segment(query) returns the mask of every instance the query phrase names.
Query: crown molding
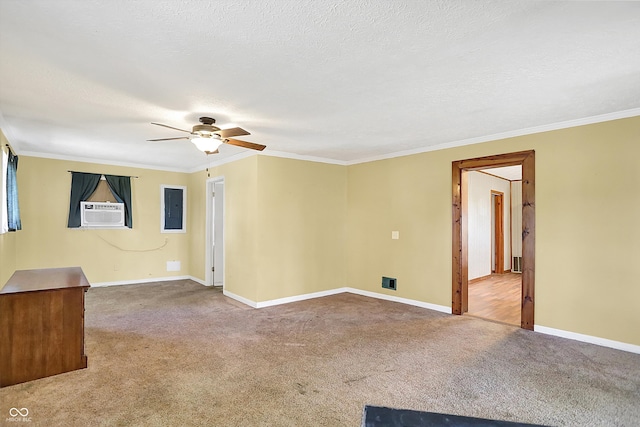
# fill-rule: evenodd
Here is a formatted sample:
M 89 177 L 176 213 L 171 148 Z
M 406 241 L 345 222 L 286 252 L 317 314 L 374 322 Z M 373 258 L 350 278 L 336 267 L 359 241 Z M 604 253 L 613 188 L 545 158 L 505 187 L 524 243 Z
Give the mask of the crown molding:
M 202 171 L 206 169 L 218 166 L 237 161 L 257 155 L 258 153 L 254 151 L 246 151 L 230 156 L 208 162 L 189 169 L 183 170 L 183 172 L 189 173 L 193 173 Z
M 271 150 L 266 150 L 259 153 L 259 155 L 275 157 L 314 162 L 346 166 L 349 162 L 340 160 L 327 158 L 308 155 L 302 155 L 293 153 Z
M 246 158 L 258 155 L 259 156 L 266 156 L 291 159 L 305 161 L 309 161 L 318 163 L 333 164 L 344 166 L 346 166 L 346 162 L 338 160 L 313 156 L 303 155 L 266 149 L 266 150 L 258 152 L 256 151 L 250 151 L 244 152 L 215 161 L 197 166 L 188 170 L 187 172 L 192 173 L 201 171 L 205 169 L 214 167 L 233 162 Z
M 640 116 L 640 107 L 622 111 L 566 121 L 551 124 L 532 127 L 490 135 L 437 144 L 425 147 L 391 153 L 383 155 L 368 157 L 346 162 L 346 166 L 406 156 L 428 152 L 435 151 L 469 145 L 527 135 L 581 126 L 633 117 Z
M 177 168 L 157 166 L 129 162 L 109 161 L 99 159 L 26 151 L 22 151 L 18 147 L 12 146 L 18 155 L 100 164 L 183 173 L 192 173 L 233 162 L 257 155 L 276 157 L 338 165 L 347 166 L 435 151 L 521 136 L 569 128 L 640 116 L 640 107 L 622 111 L 527 128 L 484 136 L 442 143 L 414 149 L 395 152 L 386 154 L 347 161 L 266 149 L 262 152 L 248 151 L 188 168 Z M 12 141 L 9 129 L 2 126 L 4 119 L 0 113 L 0 127 L 8 140 Z
M 15 145 L 12 131 L 11 131 L 10 127 L 7 126 L 6 122 L 2 113 L 2 111 L 0 111 L 0 130 L 4 135 L 12 150 L 18 154 L 19 149 L 20 148 Z
M 47 153 L 28 151 L 17 151 L 17 154 L 21 156 L 33 157 L 77 162 L 90 163 L 104 165 L 108 165 L 144 169 L 183 173 L 188 172 L 184 169 L 149 165 L 129 162 L 111 161 L 101 159 L 97 159 L 85 157 L 62 155 Z

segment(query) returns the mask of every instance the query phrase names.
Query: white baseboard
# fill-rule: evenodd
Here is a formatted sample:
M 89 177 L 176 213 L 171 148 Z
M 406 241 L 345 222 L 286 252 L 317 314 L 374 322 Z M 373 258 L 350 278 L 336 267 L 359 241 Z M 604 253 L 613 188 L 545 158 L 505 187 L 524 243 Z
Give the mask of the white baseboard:
M 306 294 L 259 302 L 253 301 L 233 293 L 227 290 L 223 290 L 224 295 L 243 303 L 253 308 L 262 308 L 296 302 L 316 298 L 343 293 L 346 288 L 333 289 L 335 290 L 324 291 Z
M 281 298 L 273 300 L 264 301 L 256 303 L 256 308 L 261 308 L 284 304 L 328 296 L 346 292 L 346 288 L 338 288 L 332 290 L 316 292 L 312 293 L 299 295 L 290 297 Z
M 384 300 L 415 306 L 450 314 L 452 313 L 451 307 L 443 306 L 405 298 L 347 287 L 317 292 L 259 302 L 254 301 L 223 289 L 223 294 L 228 297 L 254 308 L 262 308 L 344 293 L 349 293 Z M 640 354 L 640 346 L 598 337 L 586 335 L 538 325 L 534 325 L 534 332 L 546 334 L 616 349 L 633 353 Z M 152 278 L 136 280 L 111 282 L 91 283 L 91 287 L 99 287 L 123 285 L 138 284 L 166 281 L 191 280 L 205 286 L 209 286 L 203 280 L 190 276 L 169 276 L 171 277 Z
M 147 283 L 167 281 L 188 280 L 193 280 L 197 282 L 199 280 L 189 276 L 170 276 L 166 277 L 161 277 L 149 278 L 133 280 L 128 280 L 108 282 L 102 282 L 90 283 L 91 287 L 99 287 L 118 286 L 123 285 L 142 284 Z
M 434 304 L 411 299 L 404 298 L 390 295 L 367 291 L 362 290 L 353 288 L 344 288 L 347 292 L 360 295 L 389 301 L 396 302 L 428 309 L 446 313 L 451 315 L 452 311 L 451 307 L 443 306 Z
M 188 280 L 189 279 L 204 286 L 212 286 L 211 284 L 207 284 L 204 280 L 191 276 L 188 276 Z
M 332 290 L 306 294 L 260 302 L 256 302 L 224 290 L 223 294 L 254 308 L 261 308 L 294 302 L 342 293 L 349 293 L 420 307 L 449 314 L 453 313 L 451 307 L 444 306 L 390 295 L 373 292 L 347 287 Z M 598 345 L 616 349 L 640 354 L 640 346 L 592 336 L 536 325 L 533 331 L 541 333 Z
M 598 345 L 634 353 L 640 354 L 640 346 L 593 336 L 587 335 L 561 330 L 538 325 L 534 325 L 534 331 L 541 333 L 560 337 Z
M 233 293 L 227 290 L 223 289 L 223 295 L 233 299 L 249 306 L 253 308 L 258 308 L 256 302 L 248 299 L 246 298 Z
M 395 296 L 360 290 L 354 288 L 344 287 L 330 290 L 270 300 L 260 302 L 256 302 L 224 290 L 223 294 L 254 308 L 261 308 L 279 305 L 343 293 L 350 293 L 368 297 L 406 304 L 451 314 L 451 308 L 443 306 L 424 302 Z

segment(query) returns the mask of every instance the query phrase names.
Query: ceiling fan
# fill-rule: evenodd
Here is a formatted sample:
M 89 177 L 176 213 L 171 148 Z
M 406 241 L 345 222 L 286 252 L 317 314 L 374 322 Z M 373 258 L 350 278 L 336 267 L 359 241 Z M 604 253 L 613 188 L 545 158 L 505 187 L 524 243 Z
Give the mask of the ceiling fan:
M 198 149 L 208 154 L 215 154 L 219 152 L 218 147 L 223 143 L 260 151 L 264 150 L 266 146 L 236 139 L 229 139 L 232 137 L 251 134 L 247 131 L 238 127 L 226 129 L 221 129 L 214 125 L 215 119 L 208 117 L 200 117 L 199 121 L 201 124 L 193 126 L 191 131 L 182 129 L 159 123 L 150 123 L 152 124 L 192 134 L 189 136 L 154 139 L 147 140 L 152 142 L 174 140 L 183 140 L 181 139 L 191 140 Z

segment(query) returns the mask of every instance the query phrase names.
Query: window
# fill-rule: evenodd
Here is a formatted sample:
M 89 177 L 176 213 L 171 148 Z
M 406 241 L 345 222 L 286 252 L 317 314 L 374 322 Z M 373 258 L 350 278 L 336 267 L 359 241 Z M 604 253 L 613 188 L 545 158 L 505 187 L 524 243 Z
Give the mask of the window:
M 69 212 L 68 225 L 69 228 L 79 228 L 82 223 L 81 214 L 82 202 L 88 201 L 95 193 L 103 176 L 107 186 L 113 197 L 118 203 L 122 203 L 124 207 L 124 223 L 126 227 L 132 228 L 131 178 L 132 177 L 126 176 L 104 175 L 71 171 L 72 175 Z M 89 226 L 89 228 L 102 228 L 102 226 Z
M 186 186 L 161 185 L 161 233 L 186 233 Z

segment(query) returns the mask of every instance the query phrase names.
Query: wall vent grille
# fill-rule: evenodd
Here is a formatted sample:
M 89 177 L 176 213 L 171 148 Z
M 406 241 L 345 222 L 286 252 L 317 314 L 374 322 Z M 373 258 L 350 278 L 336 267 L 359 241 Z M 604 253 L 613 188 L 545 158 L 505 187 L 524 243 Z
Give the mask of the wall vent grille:
M 396 290 L 397 286 L 397 279 L 395 278 L 386 277 L 382 277 L 382 287 L 387 289 Z
M 520 256 L 513 256 L 512 272 L 518 273 L 522 273 L 522 257 Z

